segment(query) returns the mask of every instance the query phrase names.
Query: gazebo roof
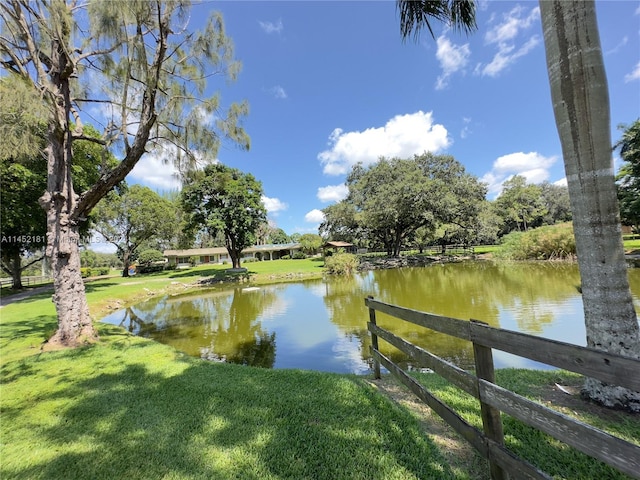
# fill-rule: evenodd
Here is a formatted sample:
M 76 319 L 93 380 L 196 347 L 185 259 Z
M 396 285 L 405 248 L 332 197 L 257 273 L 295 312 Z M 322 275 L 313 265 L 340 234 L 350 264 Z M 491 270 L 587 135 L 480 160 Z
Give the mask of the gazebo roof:
M 323 248 L 344 248 L 351 247 L 354 245 L 352 244 L 347 242 L 341 241 L 328 241 L 330 242 L 326 242 L 323 246 Z

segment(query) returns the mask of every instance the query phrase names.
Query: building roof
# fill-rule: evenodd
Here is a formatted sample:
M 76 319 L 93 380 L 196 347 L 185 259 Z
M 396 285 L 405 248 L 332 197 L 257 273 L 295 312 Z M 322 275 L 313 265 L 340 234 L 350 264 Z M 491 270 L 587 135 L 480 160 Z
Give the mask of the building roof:
M 328 241 L 330 242 L 326 242 L 323 246 L 323 248 L 342 248 L 351 247 L 354 245 L 352 244 L 347 242 L 341 241 Z
M 166 257 L 176 256 L 177 257 L 202 256 L 207 256 L 224 254 L 228 253 L 226 247 L 212 247 L 210 248 L 200 248 L 176 250 L 165 250 L 163 254 Z M 245 253 L 264 252 L 287 250 L 296 250 L 300 248 L 300 243 L 289 243 L 287 244 L 273 244 L 259 245 L 246 248 L 241 252 Z

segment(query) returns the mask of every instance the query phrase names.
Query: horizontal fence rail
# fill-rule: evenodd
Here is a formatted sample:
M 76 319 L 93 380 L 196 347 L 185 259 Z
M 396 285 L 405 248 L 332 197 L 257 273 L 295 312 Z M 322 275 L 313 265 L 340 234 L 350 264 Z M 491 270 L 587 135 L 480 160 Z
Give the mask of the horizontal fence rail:
M 364 300 L 369 310 L 368 329 L 372 336 L 372 352 L 375 378 L 380 378 L 380 365 L 382 365 L 447 422 L 483 456 L 489 460 L 492 479 L 503 479 L 514 473 L 519 478 L 546 479 L 551 477 L 504 448 L 500 411 L 505 413 L 635 478 L 640 479 L 640 447 L 519 395 L 495 384 L 492 349 L 497 349 L 640 392 L 640 361 L 634 359 L 561 342 L 492 327 L 476 320 L 468 321 L 431 314 L 384 303 L 369 297 Z M 408 355 L 419 364 L 427 367 L 451 383 L 479 400 L 483 419 L 483 432 L 470 425 L 448 406 L 435 397 L 402 369 L 379 351 L 378 339 L 382 339 Z M 429 329 L 472 342 L 474 351 L 476 376 L 376 325 L 376 312 L 380 312 Z

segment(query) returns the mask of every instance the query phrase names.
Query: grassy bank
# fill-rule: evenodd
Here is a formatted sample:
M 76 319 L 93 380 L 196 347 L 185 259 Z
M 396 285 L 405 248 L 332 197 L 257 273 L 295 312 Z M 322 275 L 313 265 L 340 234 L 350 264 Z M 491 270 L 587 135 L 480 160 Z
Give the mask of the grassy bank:
M 376 392 L 364 379 L 353 376 L 289 370 L 270 370 L 205 362 L 185 356 L 168 347 L 130 335 L 115 326 L 99 325 L 101 343 L 73 350 L 41 353 L 39 347 L 46 333 L 56 327 L 53 307 L 47 298 L 24 300 L 1 308 L 0 348 L 2 352 L 2 419 L 0 426 L 2 441 L 0 478 L 49 479 L 194 479 L 285 479 L 359 479 L 469 478 L 447 464 L 437 446 L 421 432 L 418 422 L 409 414 Z M 89 293 L 104 295 L 107 286 Z

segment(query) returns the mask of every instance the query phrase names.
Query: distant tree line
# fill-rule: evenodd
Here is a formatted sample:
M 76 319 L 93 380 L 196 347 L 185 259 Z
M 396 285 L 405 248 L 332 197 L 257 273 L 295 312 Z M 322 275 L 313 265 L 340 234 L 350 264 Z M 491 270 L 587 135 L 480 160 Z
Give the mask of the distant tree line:
M 360 164 L 354 166 L 347 179 L 349 194 L 345 199 L 324 209 L 325 220 L 320 227 L 321 234 L 330 239 L 350 242 L 362 247 L 384 251 L 389 255 L 398 255 L 401 249 L 408 248 L 422 250 L 428 246 L 456 244 L 472 245 L 497 243 L 501 237 L 513 231 L 523 231 L 545 225 L 551 225 L 572 220 L 567 187 L 547 183 L 529 185 L 523 176 L 515 176 L 504 183 L 502 192 L 494 202 L 486 199 L 487 185 L 466 171 L 462 165 L 451 156 L 426 153 L 409 159 L 382 158 L 375 164 L 365 167 Z

